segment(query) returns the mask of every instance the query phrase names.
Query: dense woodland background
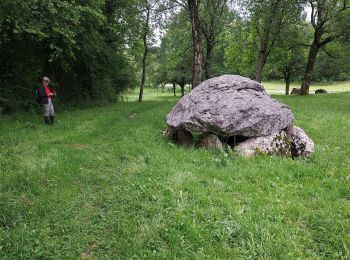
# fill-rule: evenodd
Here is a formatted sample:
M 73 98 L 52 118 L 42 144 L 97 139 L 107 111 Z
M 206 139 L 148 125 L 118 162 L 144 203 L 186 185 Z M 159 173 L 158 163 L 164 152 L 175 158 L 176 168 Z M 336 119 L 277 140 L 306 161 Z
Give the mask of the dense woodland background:
M 291 81 L 298 81 L 302 87 L 302 94 L 307 94 L 310 82 L 329 82 L 350 80 L 350 12 L 348 0 L 238 0 L 234 1 L 224 0 L 165 0 L 159 1 L 149 0 L 3 0 L 0 3 L 0 113 L 7 113 L 19 110 L 30 110 L 36 107 L 33 90 L 39 84 L 41 76 L 48 75 L 56 85 L 58 96 L 57 102 L 65 105 L 92 102 L 114 102 L 125 90 L 140 87 L 140 102 L 146 85 L 163 87 L 167 84 L 179 85 L 183 91 L 186 84 L 190 84 L 194 87 L 207 78 L 227 73 L 238 74 L 258 80 L 285 80 L 287 91 Z

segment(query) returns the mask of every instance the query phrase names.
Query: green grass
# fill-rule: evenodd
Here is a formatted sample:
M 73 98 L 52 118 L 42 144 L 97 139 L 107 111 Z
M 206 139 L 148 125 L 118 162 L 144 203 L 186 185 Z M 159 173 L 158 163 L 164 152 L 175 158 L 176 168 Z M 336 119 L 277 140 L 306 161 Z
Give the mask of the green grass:
M 350 258 L 350 109 L 349 105 L 350 93 L 293 97 L 275 96 L 279 100 L 291 106 L 298 124 L 315 140 L 316 152 L 309 160 L 259 156 L 250 160 L 213 151 L 178 147 L 161 138 L 162 132 L 166 127 L 165 117 L 177 100 L 166 93 L 158 93 L 147 91 L 144 103 L 133 102 L 136 96 L 131 95 L 128 102 L 86 109 L 61 112 L 57 114 L 58 123 L 53 127 L 43 125 L 40 115 L 22 114 L 0 118 L 0 259 L 52 258 L 57 259 L 73 258 L 112 259 L 130 258 L 135 259 L 146 258 L 179 259 L 270 258 L 278 259 L 311 258 Z
M 329 93 L 333 93 L 350 92 L 350 81 L 345 81 L 341 82 L 338 82 L 331 84 L 312 83 L 310 87 L 310 94 L 314 94 L 315 90 L 320 89 L 326 89 Z M 280 95 L 284 95 L 285 93 L 285 82 L 283 81 L 266 81 L 261 83 L 270 94 Z M 294 88 L 300 88 L 301 82 L 292 82 L 290 86 L 290 91 Z M 165 92 L 170 93 L 172 92 L 172 85 L 168 84 L 165 89 Z M 177 93 L 181 94 L 180 93 L 179 86 L 177 86 Z M 188 86 L 186 86 L 186 91 L 188 91 Z M 134 93 L 135 98 L 136 97 L 136 93 Z
M 320 89 L 325 89 L 329 92 L 331 93 L 344 92 L 350 92 L 350 81 L 345 81 L 343 82 L 339 82 L 332 84 L 326 84 L 316 83 L 312 83 L 310 87 L 310 93 L 314 93 L 315 90 Z M 267 91 L 270 93 L 277 94 L 284 94 L 285 92 L 285 83 L 282 81 L 272 81 L 268 82 L 264 82 L 262 83 Z M 294 88 L 300 88 L 300 82 L 293 82 L 290 87 L 290 91 Z

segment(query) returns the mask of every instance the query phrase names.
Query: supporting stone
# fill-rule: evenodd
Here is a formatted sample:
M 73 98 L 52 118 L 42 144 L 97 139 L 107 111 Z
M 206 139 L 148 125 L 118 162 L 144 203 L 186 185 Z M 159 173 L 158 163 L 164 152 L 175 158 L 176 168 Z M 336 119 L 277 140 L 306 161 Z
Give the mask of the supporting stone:
M 201 134 L 199 142 L 199 146 L 206 149 L 214 149 L 223 150 L 223 145 L 219 137 L 216 135 L 210 133 L 206 133 L 202 135 Z
M 192 147 L 194 144 L 194 139 L 192 135 L 189 131 L 181 130 L 177 130 L 173 128 L 169 127 L 168 128 L 165 132 L 164 130 L 163 136 L 168 139 L 175 143 L 188 147 Z
M 279 133 L 267 136 L 259 137 L 254 137 L 247 140 L 235 147 L 234 150 L 240 155 L 246 157 L 250 157 L 258 154 L 279 155 L 290 157 L 292 156 L 291 151 L 291 142 L 288 137 L 284 131 L 280 131 Z
M 291 141 L 292 143 L 292 153 L 293 157 L 307 157 L 311 156 L 314 152 L 314 143 L 302 129 L 298 127 L 294 126 L 290 126 L 285 130 L 288 137 Z

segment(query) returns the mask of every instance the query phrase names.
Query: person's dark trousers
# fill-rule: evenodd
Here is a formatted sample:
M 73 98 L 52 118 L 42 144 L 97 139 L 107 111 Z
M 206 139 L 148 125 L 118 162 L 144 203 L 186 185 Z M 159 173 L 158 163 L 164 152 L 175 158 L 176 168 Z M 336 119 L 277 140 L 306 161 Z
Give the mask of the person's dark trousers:
M 55 116 L 50 116 L 50 122 L 53 126 L 55 120 Z
M 44 120 L 46 124 L 50 124 L 50 117 L 48 116 L 44 116 Z

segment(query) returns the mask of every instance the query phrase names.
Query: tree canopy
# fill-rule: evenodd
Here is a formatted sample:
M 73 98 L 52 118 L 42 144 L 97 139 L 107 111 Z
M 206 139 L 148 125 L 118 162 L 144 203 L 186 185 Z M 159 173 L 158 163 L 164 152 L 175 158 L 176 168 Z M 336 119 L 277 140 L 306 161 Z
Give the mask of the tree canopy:
M 258 80 L 285 79 L 287 91 L 291 80 L 301 82 L 302 94 L 308 94 L 310 85 L 314 81 L 350 80 L 350 5 L 348 0 L 307 0 L 303 1 L 289 0 L 245 0 L 241 1 L 225 0 L 212 1 L 204 0 L 153 1 L 149 0 L 30 0 L 26 1 L 14 0 L 2 0 L 0 5 L 0 107 L 2 112 L 9 112 L 19 109 L 29 109 L 34 107 L 32 90 L 40 83 L 40 77 L 47 74 L 56 84 L 60 103 L 72 103 L 93 100 L 113 101 L 127 89 L 141 86 L 140 101 L 146 81 L 156 85 L 175 84 L 183 87 L 190 82 L 194 88 L 202 81 L 211 77 L 227 73 L 243 75 Z

